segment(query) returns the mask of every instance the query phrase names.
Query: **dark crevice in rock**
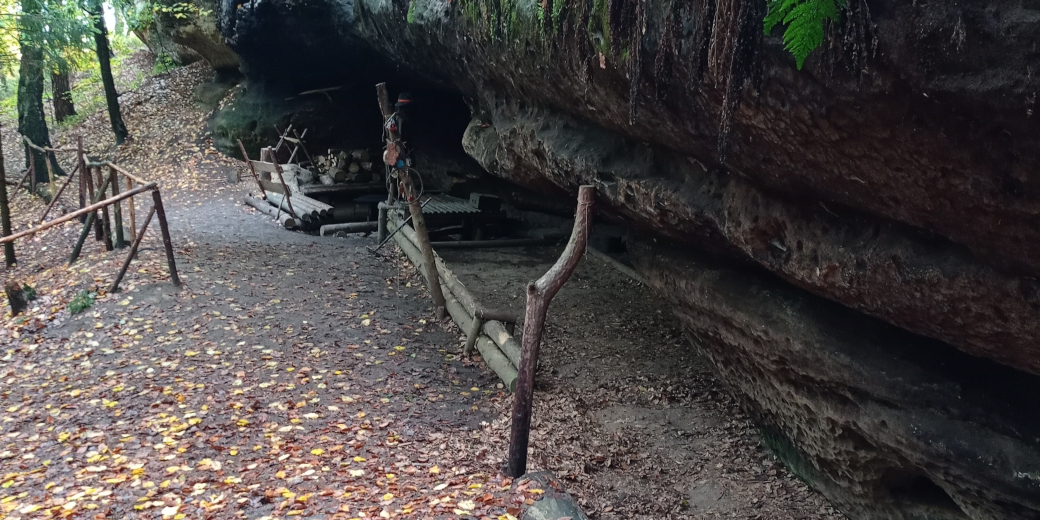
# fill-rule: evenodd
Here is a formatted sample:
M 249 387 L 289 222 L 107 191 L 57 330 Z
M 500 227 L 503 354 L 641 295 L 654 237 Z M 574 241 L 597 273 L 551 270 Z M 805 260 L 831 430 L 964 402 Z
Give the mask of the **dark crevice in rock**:
M 642 228 L 766 268 L 795 285 L 918 333 L 947 341 L 973 354 L 1040 374 L 1040 321 L 1035 320 L 1039 295 L 1034 278 L 1010 276 L 981 261 L 963 247 L 921 230 L 810 199 L 790 199 L 757 187 L 742 176 L 714 168 L 657 146 L 631 141 L 588 122 L 540 109 L 494 99 L 486 101 L 481 124 L 471 124 L 464 143 L 468 151 L 491 173 L 536 190 L 549 183 L 573 192 L 579 184 L 595 184 L 608 212 L 630 227 Z

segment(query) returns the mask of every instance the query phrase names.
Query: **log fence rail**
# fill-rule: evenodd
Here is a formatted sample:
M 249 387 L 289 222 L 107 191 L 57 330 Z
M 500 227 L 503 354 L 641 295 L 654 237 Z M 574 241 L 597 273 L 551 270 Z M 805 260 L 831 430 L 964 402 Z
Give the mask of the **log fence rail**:
M 115 292 L 137 252 L 149 224 L 154 216 L 158 219 L 169 270 L 171 282 L 179 287 L 181 282 L 177 271 L 171 238 L 158 184 L 134 175 L 111 161 L 92 161 L 87 159 L 81 138 L 77 139 L 77 148 L 54 148 L 37 146 L 29 138 L 22 136 L 27 146 L 44 154 L 70 152 L 76 154 L 76 165 L 58 190 L 52 173 L 50 178 L 52 198 L 36 226 L 26 230 L 0 237 L 0 245 L 10 243 L 83 216 L 83 227 L 68 261 L 69 266 L 77 260 L 87 237 L 93 227 L 96 239 L 104 243 L 107 251 L 125 248 L 127 244 L 124 235 L 122 202 L 126 201 L 129 212 L 130 235 L 134 240 L 122 268 L 107 291 Z M 80 209 L 48 221 L 46 218 L 66 188 L 78 174 L 79 180 L 79 191 Z M 135 196 L 150 192 L 153 203 L 139 230 L 136 226 Z M 30 167 L 16 188 L 15 196 L 26 180 L 30 179 L 30 193 L 35 191 L 35 164 L 30 158 Z M 126 181 L 121 189 L 120 176 Z M 108 169 L 107 175 L 103 171 L 104 167 Z

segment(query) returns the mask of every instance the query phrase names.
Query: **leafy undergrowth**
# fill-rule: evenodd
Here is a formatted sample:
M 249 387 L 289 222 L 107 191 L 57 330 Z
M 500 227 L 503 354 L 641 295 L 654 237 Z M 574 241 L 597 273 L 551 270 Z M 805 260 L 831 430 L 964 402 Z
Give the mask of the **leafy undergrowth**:
M 507 432 L 504 414 L 509 398 L 479 361 L 459 360 L 444 348 L 457 341 L 457 332 L 440 323 L 427 323 L 428 305 L 419 295 L 414 271 L 354 250 L 354 260 L 339 243 L 287 232 L 235 205 L 248 187 L 226 184 L 227 175 L 242 166 L 212 150 L 204 130 L 206 115 L 191 102 L 191 89 L 210 74 L 199 65 L 156 76 L 120 98 L 133 141 L 115 151 L 103 113 L 93 114 L 54 140 L 66 147 L 80 135 L 93 157 L 110 157 L 142 177 L 160 182 L 185 287 L 172 288 L 155 221 L 117 294 L 106 291 L 123 260 L 125 250 L 109 252 L 90 238 L 79 261 L 68 267 L 65 262 L 81 226 L 76 220 L 17 243 L 19 263 L 4 276 L 35 287 L 39 296 L 26 316 L 2 317 L 0 363 L 5 378 L 0 397 L 0 518 L 474 518 L 511 519 L 542 492 L 499 474 Z M 45 203 L 22 193 L 13 202 L 17 230 L 39 221 Z M 22 160 L 13 135 L 3 132 L 9 172 Z M 51 218 L 78 207 L 73 193 L 65 193 Z M 150 198 L 135 202 L 138 220 L 151 205 Z M 309 247 L 305 263 L 290 253 Z

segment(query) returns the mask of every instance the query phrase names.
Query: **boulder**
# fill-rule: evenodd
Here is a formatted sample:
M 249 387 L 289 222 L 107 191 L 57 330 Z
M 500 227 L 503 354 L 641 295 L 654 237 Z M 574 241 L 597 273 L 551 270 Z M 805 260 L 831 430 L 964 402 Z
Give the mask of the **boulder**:
M 168 55 L 178 64 L 185 65 L 203 59 L 216 71 L 228 71 L 237 70 L 239 65 L 238 55 L 226 45 L 217 25 L 218 4 L 216 0 L 192 0 L 187 2 L 170 0 L 161 0 L 157 2 L 136 2 L 134 7 L 141 23 L 134 31 L 155 55 Z

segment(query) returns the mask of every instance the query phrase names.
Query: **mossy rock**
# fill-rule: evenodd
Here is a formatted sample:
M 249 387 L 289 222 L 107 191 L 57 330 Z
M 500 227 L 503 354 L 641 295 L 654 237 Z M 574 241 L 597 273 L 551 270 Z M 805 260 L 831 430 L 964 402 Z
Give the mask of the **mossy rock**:
M 214 146 L 222 153 L 229 156 L 242 159 L 236 140 L 241 140 L 251 158 L 258 159 L 260 148 L 268 146 L 274 146 L 277 142 L 279 135 L 275 127 L 283 129 L 287 126 L 293 110 L 284 101 L 284 95 L 279 102 L 278 96 L 265 94 L 260 90 L 246 85 L 238 87 L 231 102 L 212 116 L 211 124 Z

